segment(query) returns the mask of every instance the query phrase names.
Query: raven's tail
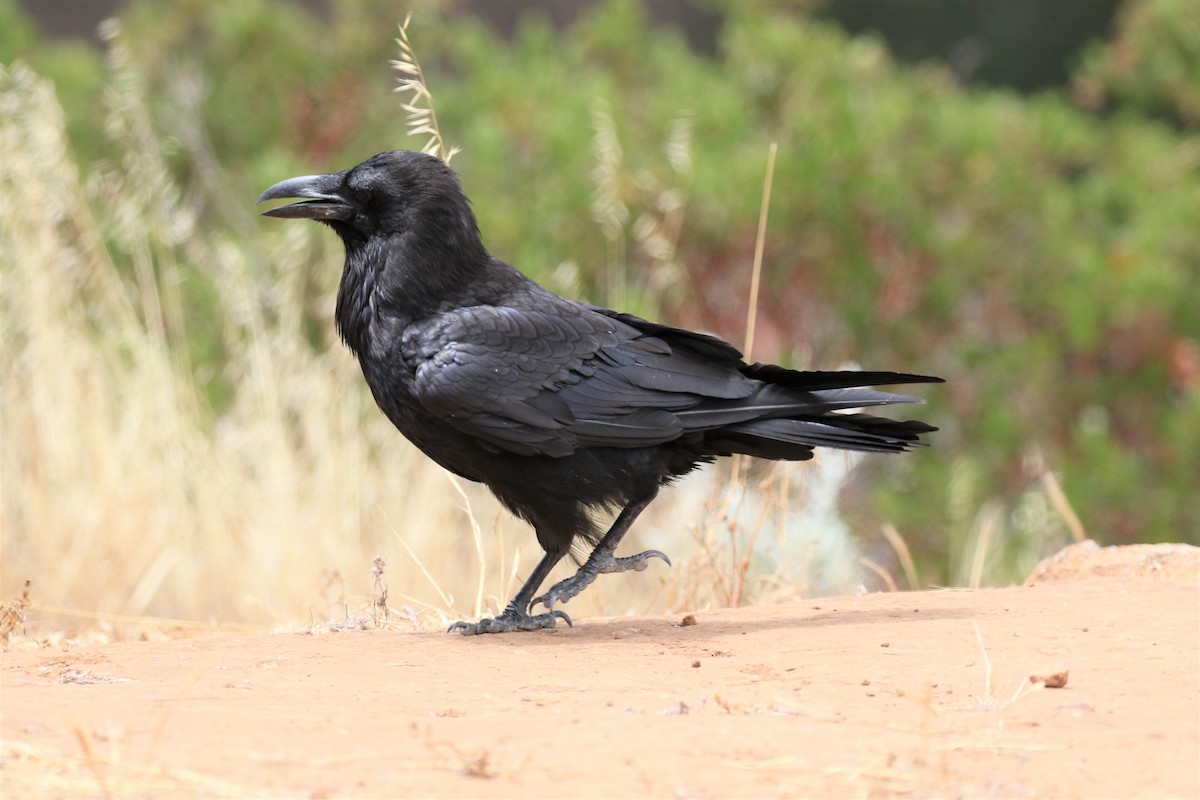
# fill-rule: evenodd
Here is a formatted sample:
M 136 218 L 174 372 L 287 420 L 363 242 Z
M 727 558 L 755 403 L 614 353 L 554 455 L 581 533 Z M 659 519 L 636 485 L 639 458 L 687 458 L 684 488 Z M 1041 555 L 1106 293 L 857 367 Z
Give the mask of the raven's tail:
M 883 405 L 923 403 L 919 398 L 867 388 L 876 385 L 943 382 L 939 378 L 890 372 L 799 372 L 771 365 L 754 364 L 743 369 L 745 374 L 763 382 L 754 394 L 744 399 L 707 404 L 679 414 L 686 428 L 703 428 L 705 445 L 716 454 L 740 453 L 762 458 L 781 460 L 805 460 L 811 458 L 815 447 L 876 452 L 901 452 L 922 444 L 919 436 L 938 429 L 918 420 L 899 421 L 850 410 Z

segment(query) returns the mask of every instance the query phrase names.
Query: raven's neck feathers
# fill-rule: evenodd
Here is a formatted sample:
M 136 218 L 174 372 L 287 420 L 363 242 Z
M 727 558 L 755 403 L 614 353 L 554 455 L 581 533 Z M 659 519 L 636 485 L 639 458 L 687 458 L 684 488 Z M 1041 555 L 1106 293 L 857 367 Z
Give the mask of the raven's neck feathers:
M 473 214 L 465 196 L 425 198 L 414 212 L 412 222 L 401 232 L 360 238 L 341 231 L 346 249 L 346 260 L 337 298 L 336 325 L 343 340 L 360 358 L 367 349 L 372 321 L 382 312 L 406 323 L 471 293 L 471 287 L 486 275 L 491 259 L 483 243 Z

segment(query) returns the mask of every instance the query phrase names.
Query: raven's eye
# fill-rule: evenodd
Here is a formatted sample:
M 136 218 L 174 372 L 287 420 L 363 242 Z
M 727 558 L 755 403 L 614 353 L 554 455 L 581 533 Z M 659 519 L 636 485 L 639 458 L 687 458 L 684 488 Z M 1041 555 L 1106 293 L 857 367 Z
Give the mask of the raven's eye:
M 369 203 L 373 194 L 369 188 L 356 188 L 352 190 L 355 197 L 359 202 L 365 205 Z

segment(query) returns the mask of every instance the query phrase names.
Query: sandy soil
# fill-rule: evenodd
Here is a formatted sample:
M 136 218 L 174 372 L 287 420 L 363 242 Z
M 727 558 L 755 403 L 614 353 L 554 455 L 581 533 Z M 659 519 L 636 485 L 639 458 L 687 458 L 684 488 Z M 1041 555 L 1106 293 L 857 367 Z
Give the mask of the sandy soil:
M 84 647 L 63 652 L 13 650 L 0 656 L 0 792 L 4 797 L 149 796 L 749 797 L 754 796 L 888 797 L 1200 797 L 1200 572 L 1195 549 L 1144 551 L 1105 561 L 1097 551 L 1075 548 L 1021 587 L 823 598 L 767 607 L 699 612 L 688 626 L 679 617 L 578 620 L 573 630 L 469 638 L 432 633 L 358 632 L 229 636 Z M 1062 689 L 1029 681 L 1066 673 Z

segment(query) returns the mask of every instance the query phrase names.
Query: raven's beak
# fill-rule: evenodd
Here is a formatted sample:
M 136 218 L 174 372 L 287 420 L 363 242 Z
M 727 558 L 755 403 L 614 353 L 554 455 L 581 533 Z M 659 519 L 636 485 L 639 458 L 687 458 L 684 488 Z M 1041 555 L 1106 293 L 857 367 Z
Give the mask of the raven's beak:
M 288 204 L 262 212 L 264 216 L 283 218 L 305 218 L 317 220 L 349 220 L 356 211 L 339 192 L 343 173 L 333 173 L 292 178 L 273 185 L 260 196 L 258 203 L 270 200 L 290 198 L 305 198 L 299 202 Z

